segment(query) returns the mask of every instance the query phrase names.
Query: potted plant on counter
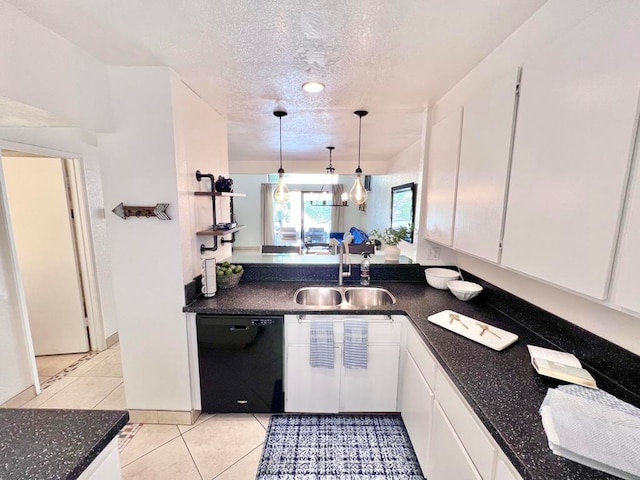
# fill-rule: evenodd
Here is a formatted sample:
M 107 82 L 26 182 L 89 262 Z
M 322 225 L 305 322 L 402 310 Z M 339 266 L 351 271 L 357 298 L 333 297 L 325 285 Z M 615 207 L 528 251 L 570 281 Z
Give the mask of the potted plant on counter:
M 400 250 L 398 244 L 408 236 L 412 230 L 412 226 L 403 226 L 396 228 L 389 227 L 382 230 L 378 230 L 376 229 L 372 230 L 369 237 L 381 240 L 386 245 L 384 249 L 385 261 L 394 262 L 399 262 Z

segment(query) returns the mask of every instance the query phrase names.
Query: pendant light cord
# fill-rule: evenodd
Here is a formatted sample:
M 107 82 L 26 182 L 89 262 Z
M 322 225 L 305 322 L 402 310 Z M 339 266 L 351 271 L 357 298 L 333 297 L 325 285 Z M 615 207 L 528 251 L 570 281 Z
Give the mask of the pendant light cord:
M 358 154 L 358 170 L 360 170 L 360 165 L 361 147 L 361 132 L 362 120 L 362 116 L 359 116 L 359 135 Z
M 279 147 L 280 165 L 280 169 L 278 170 L 283 170 L 282 165 L 282 117 L 279 117 Z

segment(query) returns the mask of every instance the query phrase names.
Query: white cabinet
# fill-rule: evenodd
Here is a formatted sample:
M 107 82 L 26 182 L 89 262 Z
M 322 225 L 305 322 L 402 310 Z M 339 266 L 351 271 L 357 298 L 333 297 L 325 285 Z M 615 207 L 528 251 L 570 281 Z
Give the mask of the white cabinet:
M 430 480 L 481 480 L 482 478 L 476 470 L 456 434 L 437 401 L 434 406 L 434 411 L 432 429 L 431 433 L 433 440 L 430 445 L 425 476 Z
M 640 297 L 637 278 L 640 267 L 640 230 L 640 147 L 636 153 L 635 176 L 628 200 L 625 224 L 622 229 L 622 235 L 619 254 L 617 258 L 618 269 L 613 294 L 613 299 L 616 304 L 627 309 L 640 313 Z
M 496 470 L 494 480 L 519 480 L 522 478 L 516 473 L 507 465 L 507 461 L 505 459 L 499 458 L 496 465 Z
M 496 454 L 496 450 L 468 407 L 442 372 L 438 369 L 436 381 L 436 397 L 460 441 L 479 474 L 485 479 L 491 479 L 493 475 L 493 468 Z
M 338 345 L 334 349 L 336 362 L 333 369 L 323 368 L 310 368 L 310 347 L 307 343 L 301 345 L 287 345 L 286 352 L 287 371 L 286 376 L 285 411 L 293 412 L 335 413 L 339 411 L 340 391 L 341 356 L 341 349 Z
M 400 345 L 370 345 L 368 349 L 368 365 L 366 369 L 342 368 L 340 382 L 340 412 L 397 412 L 397 389 L 400 351 Z
M 425 238 L 448 246 L 452 245 L 453 228 L 458 170 L 462 116 L 462 109 L 460 108 L 432 126 L 430 143 L 426 189 L 426 229 Z
M 433 409 L 434 396 L 412 356 L 407 351 L 405 355 L 402 373 L 401 390 L 399 397 L 401 414 L 419 463 L 423 473 L 427 471 L 427 465 Z
M 567 33 L 527 59 L 523 67 L 503 244 L 502 262 L 505 266 L 595 298 L 604 299 L 606 295 L 618 231 L 619 219 L 625 189 L 637 113 L 640 78 L 640 49 L 631 47 L 640 44 L 640 30 L 636 22 L 640 14 L 640 2 L 609 2 Z
M 455 223 L 453 241 L 453 248 L 498 263 L 500 256 L 500 245 L 504 215 L 510 163 L 511 144 L 513 133 L 519 71 L 515 70 L 499 80 L 464 105 L 464 113 L 456 200 L 455 205 Z
M 385 316 L 356 317 L 368 320 L 367 369 L 346 368 L 342 361 L 345 315 L 331 317 L 334 327 L 334 368 L 313 368 L 310 364 L 310 340 L 312 316 L 301 319 L 291 316 L 285 316 L 286 369 L 285 374 L 285 412 L 397 412 L 397 395 L 402 322 Z

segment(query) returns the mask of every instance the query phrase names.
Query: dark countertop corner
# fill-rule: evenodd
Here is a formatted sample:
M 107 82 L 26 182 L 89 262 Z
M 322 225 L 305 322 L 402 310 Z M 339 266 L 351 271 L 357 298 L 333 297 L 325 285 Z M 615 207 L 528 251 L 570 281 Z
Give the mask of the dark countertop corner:
M 44 480 L 65 479 L 72 480 L 78 478 L 81 474 L 128 422 L 129 416 L 128 411 L 39 409 L 19 409 L 1 408 L 0 413 L 0 478 L 16 480 Z

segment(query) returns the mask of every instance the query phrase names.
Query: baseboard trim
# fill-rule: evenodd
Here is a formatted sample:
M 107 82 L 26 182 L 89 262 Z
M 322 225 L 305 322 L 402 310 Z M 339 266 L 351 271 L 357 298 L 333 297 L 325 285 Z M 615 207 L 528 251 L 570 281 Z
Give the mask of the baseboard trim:
M 153 410 L 128 409 L 130 417 L 130 423 L 159 424 L 186 425 L 191 425 L 195 423 L 201 412 L 196 410 L 188 411 L 175 411 Z
M 115 332 L 115 333 L 106 338 L 106 343 L 108 349 L 119 342 L 119 336 L 118 332 Z

